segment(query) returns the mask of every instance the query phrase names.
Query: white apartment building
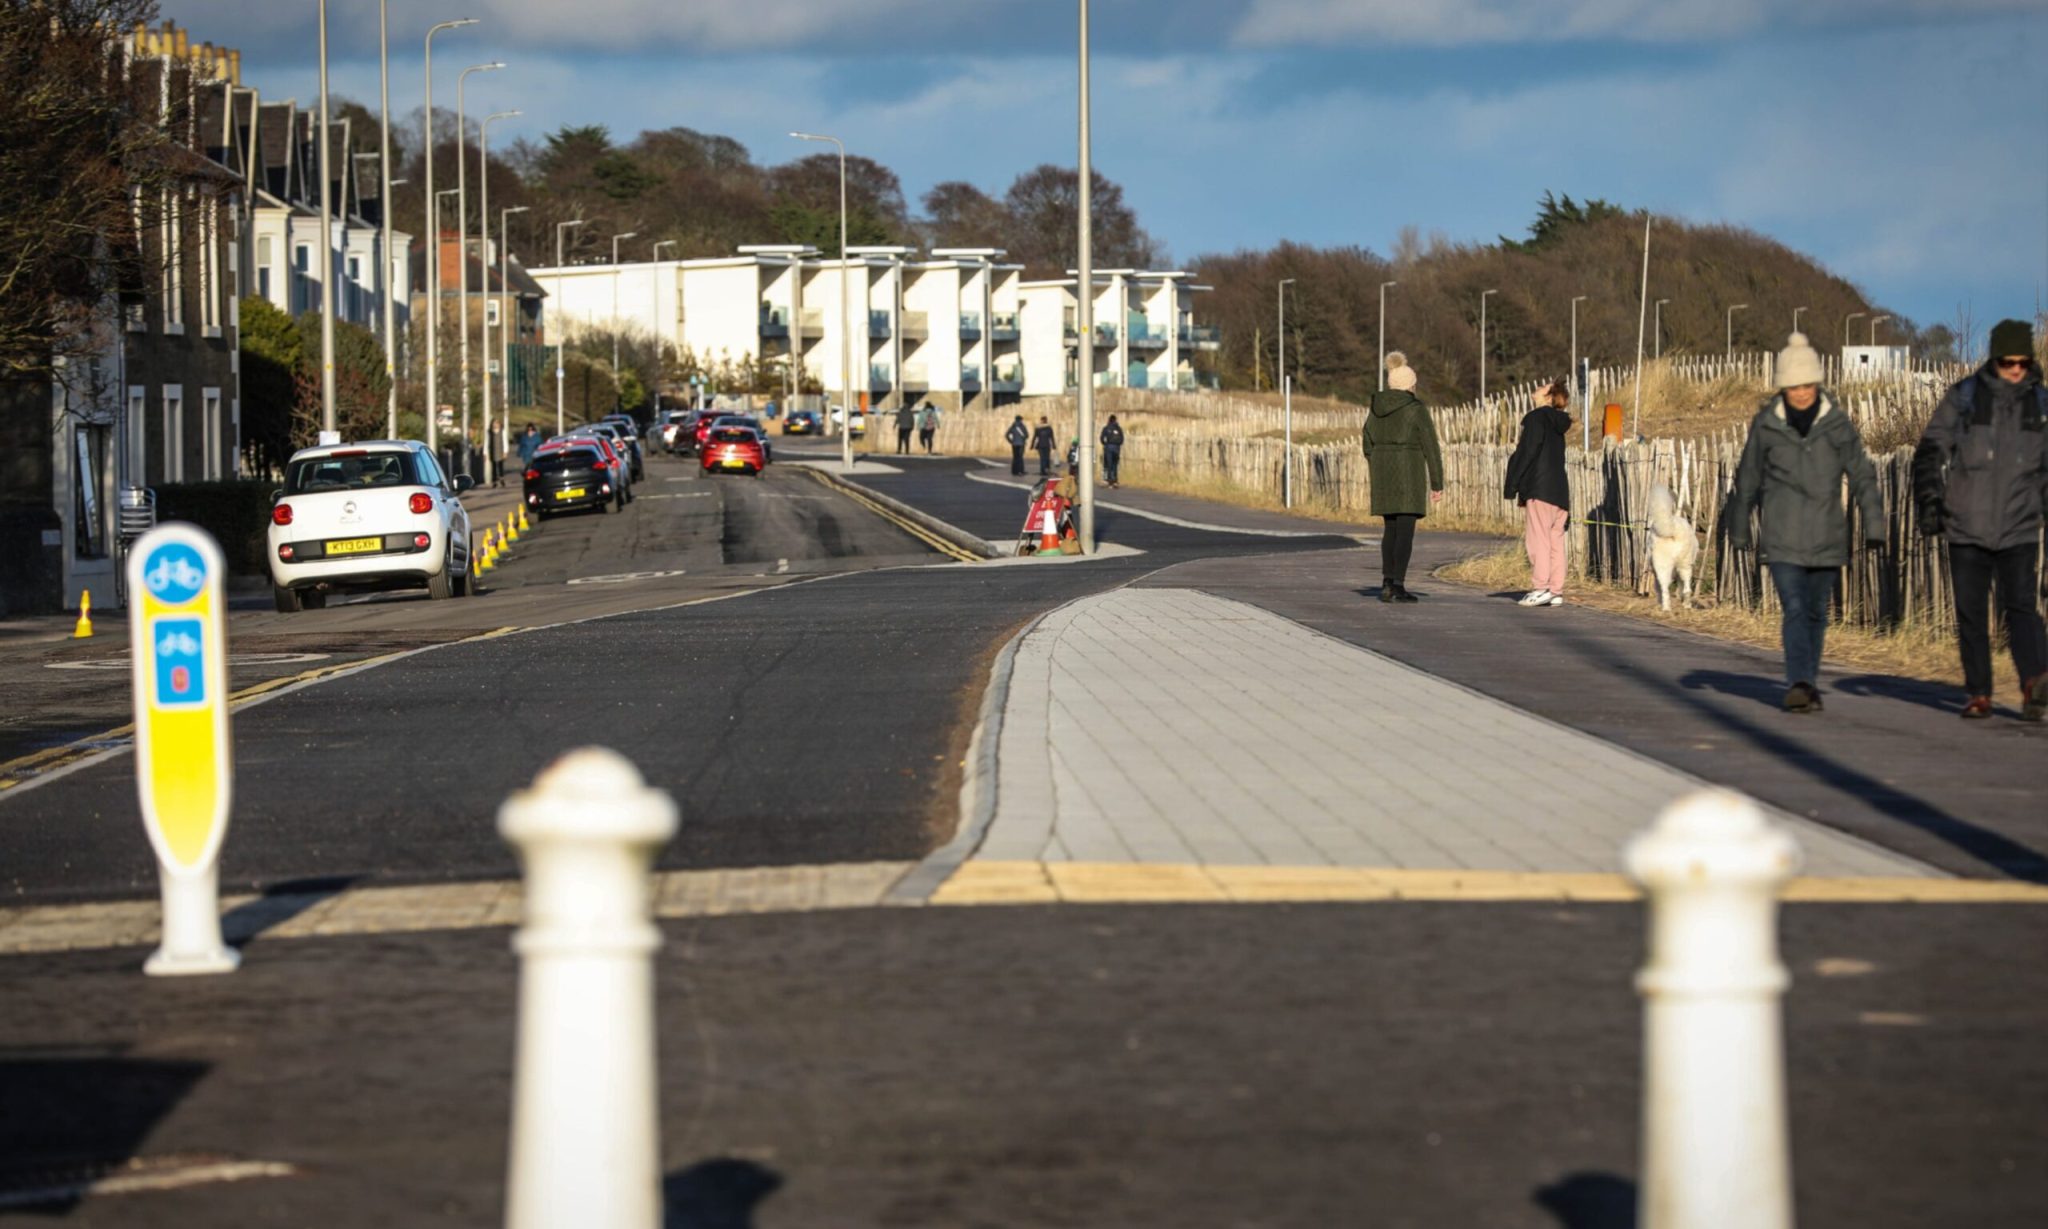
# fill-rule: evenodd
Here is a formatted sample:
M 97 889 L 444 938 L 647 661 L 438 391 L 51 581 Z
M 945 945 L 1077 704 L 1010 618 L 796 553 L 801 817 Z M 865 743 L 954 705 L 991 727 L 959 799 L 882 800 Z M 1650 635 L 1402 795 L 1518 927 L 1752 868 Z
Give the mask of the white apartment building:
M 1220 349 L 1220 334 L 1214 326 L 1196 325 L 1193 319 L 1193 296 L 1210 288 L 1192 283 L 1188 274 L 1180 271 L 1101 270 L 1094 274 L 1092 368 L 1096 386 L 1190 393 L 1207 386 L 1208 376 L 1193 369 L 1195 353 Z M 1080 373 L 1077 274 L 1063 279 L 1028 282 L 1022 284 L 1024 396 L 1059 396 L 1076 389 Z
M 753 244 L 727 258 L 536 268 L 529 272 L 548 294 L 551 326 L 565 335 L 616 328 L 655 336 L 714 369 L 751 363 L 804 372 L 805 380 L 838 396 L 844 359 L 854 392 L 878 409 L 928 399 L 946 409 L 1012 405 L 1025 395 L 1055 395 L 1071 390 L 1077 368 L 1072 281 L 1024 283 L 1021 266 L 1003 263 L 1002 248 L 944 248 L 922 256 L 911 247 L 853 247 L 845 260 L 824 259 L 812 247 Z M 1099 384 L 1187 391 L 1199 386 L 1188 360 L 1197 350 L 1217 348 L 1216 332 L 1192 323 L 1192 286 L 1185 273 L 1113 271 L 1097 277 Z M 841 332 L 843 290 L 847 328 Z

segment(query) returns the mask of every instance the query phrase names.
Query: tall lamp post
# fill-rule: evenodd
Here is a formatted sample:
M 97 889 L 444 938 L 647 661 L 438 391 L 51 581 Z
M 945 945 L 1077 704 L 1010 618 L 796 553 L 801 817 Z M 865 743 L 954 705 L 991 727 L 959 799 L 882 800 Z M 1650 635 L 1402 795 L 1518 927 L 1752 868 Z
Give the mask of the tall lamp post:
M 1482 406 L 1486 398 L 1487 376 L 1487 337 L 1488 327 L 1487 302 L 1490 296 L 1498 293 L 1498 289 L 1489 289 L 1482 292 L 1481 301 L 1479 393 Z
M 1083 374 L 1077 393 L 1077 420 L 1080 512 L 1079 523 L 1080 548 L 1085 555 L 1094 555 L 1097 547 L 1094 490 L 1095 409 L 1094 400 L 1094 328 L 1092 222 L 1092 102 L 1090 56 L 1089 0 L 1079 0 L 1078 52 L 1077 299 L 1078 348 Z
M 1845 318 L 1843 332 L 1843 345 L 1846 349 L 1850 343 L 1850 328 L 1853 321 L 1858 318 L 1864 317 L 1867 313 L 1859 311 L 1850 313 Z
M 458 76 L 458 128 L 457 132 L 458 176 L 458 313 L 460 332 L 459 358 L 460 424 L 465 452 L 465 465 L 470 444 L 470 335 L 468 273 L 466 172 L 467 160 L 467 138 L 465 100 L 466 78 L 473 73 L 504 69 L 503 61 L 471 66 L 463 70 Z
M 1383 391 L 1385 387 L 1385 368 L 1386 346 L 1385 334 L 1386 316 L 1386 290 L 1399 285 L 1397 281 L 1388 281 L 1380 284 L 1379 289 L 1378 358 L 1378 388 Z
M 386 378 L 388 383 L 387 437 L 397 439 L 398 390 L 396 376 L 396 347 L 392 289 L 394 262 L 393 252 L 392 204 L 389 75 L 388 0 L 379 0 L 380 92 L 380 260 L 378 284 L 380 295 L 379 316 L 382 326 Z
M 1726 314 L 1726 348 L 1727 356 L 1732 358 L 1733 352 L 1733 336 L 1732 332 L 1735 313 L 1749 308 L 1749 304 L 1736 304 L 1729 307 Z
M 619 244 L 624 240 L 636 237 L 638 232 L 625 232 L 612 236 L 612 281 L 613 285 L 611 329 L 613 337 L 612 376 L 614 382 L 615 400 L 614 413 L 621 413 L 623 404 L 620 371 L 620 356 L 621 326 L 619 318 L 618 296 L 621 273 L 619 262 Z
M 850 329 L 850 260 L 847 250 L 848 242 L 845 144 L 836 137 L 802 132 L 790 132 L 794 139 L 832 144 L 837 148 L 839 160 L 840 222 L 840 317 L 842 421 L 842 466 L 850 470 L 854 464 L 851 430 L 853 412 L 851 361 L 853 339 Z
M 505 435 L 500 448 L 510 451 L 509 411 L 512 404 L 509 359 L 510 340 L 515 324 L 501 315 L 499 332 L 500 342 L 500 377 L 503 388 L 503 420 Z M 500 210 L 499 245 L 500 287 L 508 302 L 516 302 L 515 296 L 510 295 L 509 270 L 509 233 L 507 221 L 510 214 L 529 212 L 529 206 L 506 207 Z M 516 308 L 512 314 L 516 318 Z
M 657 382 L 665 354 L 662 334 L 659 291 L 661 275 L 659 270 L 660 254 L 664 247 L 679 248 L 679 240 L 663 240 L 653 243 L 651 251 L 651 260 L 657 267 L 650 272 L 650 326 L 653 331 L 656 348 L 656 376 Z M 660 404 L 657 393 L 656 405 L 658 409 Z
M 438 226 L 438 195 L 434 187 L 434 127 L 432 49 L 434 35 L 444 30 L 478 24 L 478 19 L 466 18 L 438 23 L 429 29 L 424 39 L 425 57 L 424 145 L 427 260 L 427 332 L 425 432 L 429 450 L 438 453 L 438 351 L 441 241 Z
M 1892 317 L 1888 315 L 1876 315 L 1870 319 L 1870 345 L 1874 347 L 1878 344 L 1878 324 L 1889 321 Z
M 1803 306 L 1793 308 L 1792 319 L 1793 317 L 1792 331 L 1796 333 L 1801 331 L 1801 316 L 1808 308 Z
M 485 306 L 480 327 L 483 358 L 482 385 L 482 438 L 486 441 L 487 466 L 492 451 L 488 446 L 492 420 L 492 382 L 489 366 L 491 356 L 489 306 L 492 300 L 488 279 L 490 249 L 488 155 L 488 131 L 492 122 L 522 115 L 517 109 L 491 113 L 480 122 L 480 185 L 481 197 L 479 217 L 481 236 L 479 267 L 483 283 Z M 501 422 L 496 456 L 501 457 L 509 442 L 509 433 Z M 467 301 L 465 296 L 463 316 L 466 340 L 467 334 Z M 462 257 L 465 279 L 468 264 L 466 247 Z
M 1579 400 L 1583 401 L 1585 390 L 1584 383 L 1580 378 L 1580 366 L 1578 340 L 1578 305 L 1591 296 L 1581 295 L 1570 299 L 1571 335 L 1571 370 L 1569 378 L 1579 394 Z M 1582 427 L 1582 450 L 1590 450 L 1590 422 L 1582 403 L 1581 407 Z
M 1287 278 L 1279 281 L 1277 289 L 1278 313 L 1278 373 L 1283 396 L 1284 443 L 1283 506 L 1291 509 L 1293 459 L 1291 436 L 1291 389 L 1286 368 L 1285 304 L 1287 287 L 1296 284 L 1297 278 Z
M 333 286 L 336 262 L 333 250 L 330 159 L 331 134 L 329 108 L 326 0 L 321 0 L 318 6 L 319 102 L 318 162 L 320 178 L 320 240 L 323 265 L 320 275 L 321 301 L 321 366 L 322 432 L 334 432 L 337 428 L 335 377 L 335 334 L 333 317 L 334 301 Z
M 557 386 L 557 436 L 565 430 L 565 335 L 556 338 L 557 362 L 555 373 Z M 563 236 L 566 229 L 585 225 L 584 218 L 558 223 L 556 227 L 556 299 L 560 311 L 563 273 Z M 565 312 L 562 320 L 567 321 Z
M 1661 359 L 1661 343 L 1662 339 L 1661 310 L 1663 306 L 1672 301 L 1668 298 L 1654 301 L 1653 358 Z

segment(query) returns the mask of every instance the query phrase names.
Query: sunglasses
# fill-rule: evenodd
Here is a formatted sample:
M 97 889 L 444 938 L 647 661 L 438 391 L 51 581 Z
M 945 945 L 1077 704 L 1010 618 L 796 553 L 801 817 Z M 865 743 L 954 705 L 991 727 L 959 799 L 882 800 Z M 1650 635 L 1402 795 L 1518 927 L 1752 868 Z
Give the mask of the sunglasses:
M 2031 365 L 2032 359 L 2025 357 L 2002 357 L 1997 360 L 1997 366 L 2003 369 L 2023 369 Z

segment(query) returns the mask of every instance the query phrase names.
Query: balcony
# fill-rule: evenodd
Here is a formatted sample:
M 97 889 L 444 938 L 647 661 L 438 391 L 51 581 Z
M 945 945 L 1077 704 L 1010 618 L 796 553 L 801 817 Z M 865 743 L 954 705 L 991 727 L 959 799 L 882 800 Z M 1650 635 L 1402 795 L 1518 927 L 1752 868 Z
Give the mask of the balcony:
M 790 334 L 790 322 L 788 309 L 780 307 L 763 307 L 759 313 L 759 334 L 764 338 L 787 338 Z
M 962 391 L 979 391 L 982 386 L 981 370 L 978 366 L 970 365 L 962 368 L 960 382 Z
M 870 310 L 869 315 L 869 335 L 871 339 L 888 339 L 891 335 L 891 325 L 889 312 L 885 310 Z
M 907 363 L 903 366 L 900 386 L 906 390 L 926 391 L 929 387 L 928 372 L 925 364 L 915 363 Z
M 964 312 L 960 313 L 959 335 L 964 340 L 979 339 L 982 335 L 982 320 L 980 312 Z
M 1125 387 L 1133 389 L 1145 389 L 1152 386 L 1151 373 L 1143 363 L 1134 363 L 1128 366 L 1126 373 Z
M 1130 313 L 1127 322 L 1127 337 L 1132 348 L 1155 349 L 1164 349 L 1168 343 L 1168 337 L 1165 331 L 1151 325 L 1147 317 L 1142 313 Z
M 993 373 L 992 387 L 994 392 L 1021 393 L 1024 383 L 1024 374 L 1021 363 L 997 367 Z M 1068 387 L 1072 387 L 1071 379 Z
M 929 338 L 929 313 L 905 311 L 900 315 L 898 327 L 899 335 L 906 340 L 921 341 Z
M 1220 328 L 1216 326 L 1189 325 L 1181 327 L 1179 340 L 1183 346 L 1190 346 L 1197 349 L 1213 351 L 1220 349 Z
M 1177 371 L 1173 387 L 1177 392 L 1189 393 L 1207 391 L 1216 391 L 1220 389 L 1220 378 L 1215 372 Z
M 1015 312 L 997 312 L 991 316 L 991 333 L 995 340 L 1015 341 L 1020 338 L 1020 327 L 1019 314 Z M 1068 336 L 1074 336 L 1074 331 L 1070 324 Z
M 1119 387 L 1118 373 L 1111 371 L 1101 371 L 1094 374 L 1094 384 L 1096 388 L 1112 388 Z
M 820 309 L 803 310 L 800 315 L 799 325 L 802 336 L 805 340 L 821 338 L 823 334 L 823 313 Z
M 869 384 L 870 390 L 886 390 L 894 387 L 892 374 L 886 364 L 870 364 Z

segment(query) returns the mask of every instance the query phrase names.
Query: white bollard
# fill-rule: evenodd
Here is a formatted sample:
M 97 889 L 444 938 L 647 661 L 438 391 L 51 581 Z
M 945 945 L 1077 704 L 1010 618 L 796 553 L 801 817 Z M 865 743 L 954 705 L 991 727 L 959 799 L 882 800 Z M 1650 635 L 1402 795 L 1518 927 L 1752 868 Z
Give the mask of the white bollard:
M 651 867 L 655 853 L 676 831 L 677 809 L 669 795 L 647 787 L 630 762 L 606 748 L 585 748 L 565 755 L 499 809 L 499 831 L 519 851 L 524 868 L 524 922 L 513 944 L 521 959 L 519 1022 L 506 1212 L 508 1229 L 656 1229 L 662 1218 L 652 960 L 661 938 L 652 920 Z
M 1800 852 L 1790 834 L 1769 824 L 1753 801 L 1729 791 L 1704 791 L 1670 804 L 1649 831 L 1631 841 L 1624 856 L 1629 873 L 1646 889 L 1650 911 L 1649 957 L 1636 982 L 1645 1003 L 1643 1143 L 1639 1219 L 1642 1229 L 1790 1229 L 1793 1222 L 1785 1095 L 1781 1000 L 1790 978 L 1777 953 L 1776 921 L 1778 892 L 1799 866 Z

